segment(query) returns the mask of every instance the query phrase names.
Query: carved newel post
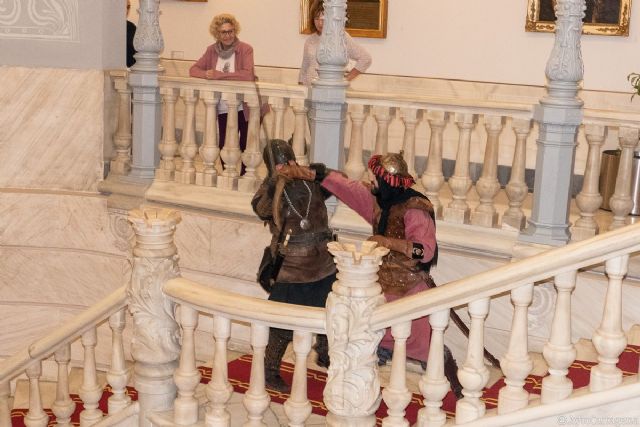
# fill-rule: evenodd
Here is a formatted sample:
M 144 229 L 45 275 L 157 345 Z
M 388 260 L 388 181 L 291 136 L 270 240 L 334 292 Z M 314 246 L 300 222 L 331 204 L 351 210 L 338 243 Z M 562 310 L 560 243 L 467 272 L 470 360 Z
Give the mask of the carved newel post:
M 326 320 L 331 362 L 326 386 L 324 390 L 324 401 L 329 412 L 326 418 L 326 426 L 374 426 L 376 422 L 375 414 L 381 399 L 377 364 L 376 349 L 383 336 L 383 330 L 373 331 L 370 326 L 370 319 L 375 308 L 386 301 L 377 282 L 377 273 L 382 257 L 388 253 L 388 249 L 376 247 L 376 242 L 363 242 L 361 252 L 356 251 L 355 245 L 330 242 L 329 249 L 335 259 L 339 274 L 326 303 L 327 320 Z
M 325 19 L 317 55 L 319 66 L 319 78 L 312 83 L 311 97 L 312 103 L 310 121 L 312 140 L 310 158 L 310 162 L 321 162 L 332 168 L 340 168 L 343 164 L 344 150 L 343 137 L 346 118 L 346 91 L 348 84 L 344 77 L 345 67 L 348 61 L 344 31 L 347 4 L 346 0 L 324 0 Z
M 133 272 L 128 292 L 130 300 L 129 308 L 133 317 L 134 325 L 131 352 L 134 360 L 135 386 L 138 392 L 140 408 L 139 426 L 151 426 L 146 415 L 150 412 L 171 410 L 176 394 L 176 388 L 173 378 L 180 352 L 179 335 L 179 328 L 174 316 L 174 304 L 162 293 L 162 287 L 166 281 L 179 276 L 178 259 L 176 247 L 173 240 L 176 225 L 181 219 L 177 212 L 166 209 L 137 209 L 130 212 L 129 219 L 133 226 L 136 236 L 136 241 L 133 251 Z
M 556 24 L 555 43 L 546 67 L 546 75 L 548 79 L 547 94 L 536 107 L 534 117 L 539 124 L 538 150 L 537 150 L 534 200 L 532 212 L 527 228 L 521 236 L 521 240 L 540 244 L 563 245 L 569 241 L 569 208 L 571 193 L 571 184 L 574 167 L 577 132 L 583 118 L 583 102 L 578 96 L 579 83 L 583 77 L 583 65 L 580 42 L 585 5 L 585 0 L 557 0 L 555 9 L 557 18 Z
M 134 46 L 137 51 L 135 55 L 136 62 L 132 68 L 128 78 L 133 94 L 133 139 L 131 171 L 128 176 L 128 180 L 146 181 L 153 180 L 155 173 L 155 167 L 159 160 L 159 151 L 157 147 L 160 141 L 162 114 L 158 77 L 164 70 L 160 65 L 160 54 L 164 48 L 163 40 L 159 23 L 159 0 L 140 0 L 138 9 L 139 17 L 138 24 L 134 40 Z

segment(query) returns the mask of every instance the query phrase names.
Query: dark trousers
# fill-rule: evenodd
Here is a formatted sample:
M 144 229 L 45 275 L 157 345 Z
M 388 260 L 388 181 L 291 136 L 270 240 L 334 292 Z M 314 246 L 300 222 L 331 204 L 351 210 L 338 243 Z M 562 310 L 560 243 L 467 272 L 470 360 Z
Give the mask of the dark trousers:
M 245 118 L 243 111 L 238 111 L 238 122 L 239 140 L 239 144 L 241 152 L 245 151 L 247 145 L 248 129 L 248 123 Z M 225 144 L 228 113 L 223 113 L 218 115 L 219 144 L 221 151 Z M 242 164 L 240 175 L 244 174 L 245 170 L 244 164 Z M 221 158 L 222 163 L 224 167 L 224 163 Z
M 335 273 L 316 282 L 308 283 L 275 283 L 268 300 L 294 304 L 317 307 L 324 307 L 329 293 L 331 292 L 332 285 L 336 279 Z M 287 347 L 293 338 L 293 331 L 275 328 L 270 328 L 268 344 L 265 353 L 265 370 L 267 377 L 278 375 L 281 362 Z M 328 343 L 326 335 L 317 335 L 315 349 L 318 355 L 318 363 L 328 365 Z

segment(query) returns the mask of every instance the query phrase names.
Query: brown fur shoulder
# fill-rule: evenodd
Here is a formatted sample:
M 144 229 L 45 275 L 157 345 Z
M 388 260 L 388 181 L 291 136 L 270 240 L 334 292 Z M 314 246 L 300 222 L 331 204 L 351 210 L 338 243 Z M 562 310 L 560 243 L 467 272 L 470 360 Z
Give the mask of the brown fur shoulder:
M 421 210 L 427 212 L 433 219 L 434 215 L 434 209 L 432 203 L 427 199 L 419 197 L 413 197 L 408 200 L 405 204 L 406 209 L 416 209 Z

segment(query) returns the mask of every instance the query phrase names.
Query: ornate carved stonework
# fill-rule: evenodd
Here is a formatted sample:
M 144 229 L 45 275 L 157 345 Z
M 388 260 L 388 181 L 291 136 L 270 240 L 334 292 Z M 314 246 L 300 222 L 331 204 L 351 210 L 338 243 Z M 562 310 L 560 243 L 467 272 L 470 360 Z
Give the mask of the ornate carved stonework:
M 346 48 L 345 35 L 344 29 L 346 20 L 346 0 L 324 0 L 325 20 L 319 48 L 318 49 L 317 58 L 321 68 L 323 64 L 343 67 L 347 64 L 348 60 Z
M 164 44 L 159 23 L 159 0 L 140 0 L 139 19 L 134 39 L 134 46 L 138 52 L 159 54 L 164 48 Z
M 329 342 L 331 362 L 324 394 L 324 402 L 331 413 L 329 418 L 335 415 L 338 419 L 328 420 L 328 425 L 347 425 L 350 419 L 367 419 L 374 414 L 380 403 L 380 384 L 378 376 L 376 350 L 384 331 L 372 331 L 369 323 L 375 307 L 385 302 L 376 274 L 382 258 L 389 250 L 385 248 L 376 248 L 375 242 L 364 242 L 361 253 L 355 250 L 355 246 L 331 242 L 328 249 L 334 256 L 339 272 L 339 280 L 335 283 L 326 303 L 327 317 L 327 334 Z
M 0 38 L 35 39 L 74 41 L 79 41 L 79 23 L 78 0 L 0 0 Z
M 119 250 L 125 252 L 129 252 L 135 240 L 134 232 L 125 214 L 120 213 L 114 210 L 109 210 L 109 227 L 114 238 L 113 245 Z
M 551 55 L 546 67 L 546 74 L 549 79 L 553 81 L 577 82 L 583 79 L 583 64 L 580 39 L 583 24 L 582 20 L 584 16 L 585 4 L 584 0 L 558 0 L 555 9 L 557 18 L 555 42 Z
M 130 299 L 129 308 L 133 316 L 134 328 L 131 349 L 133 357 L 137 361 L 152 364 L 168 363 L 177 360 L 180 352 L 179 337 L 179 327 L 175 320 L 174 309 L 175 304 L 165 297 L 162 291 L 162 286 L 166 281 L 179 276 L 178 258 L 173 240 L 173 236 L 176 224 L 181 220 L 177 212 L 164 209 L 150 209 L 148 210 L 135 210 L 130 213 L 129 220 L 133 225 L 137 238 L 133 253 L 133 272 L 128 292 Z

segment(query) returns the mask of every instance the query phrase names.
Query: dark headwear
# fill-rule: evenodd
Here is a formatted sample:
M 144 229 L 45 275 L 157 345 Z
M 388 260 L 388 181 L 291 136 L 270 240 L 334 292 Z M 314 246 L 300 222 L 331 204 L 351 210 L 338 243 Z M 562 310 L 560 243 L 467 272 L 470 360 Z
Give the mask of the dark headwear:
M 273 175 L 275 166 L 282 164 L 286 164 L 291 160 L 295 161 L 296 159 L 294 151 L 289 143 L 280 139 L 272 139 L 267 142 L 263 152 L 263 159 L 269 171 L 269 175 Z

